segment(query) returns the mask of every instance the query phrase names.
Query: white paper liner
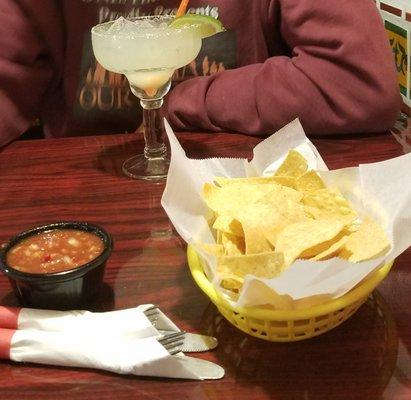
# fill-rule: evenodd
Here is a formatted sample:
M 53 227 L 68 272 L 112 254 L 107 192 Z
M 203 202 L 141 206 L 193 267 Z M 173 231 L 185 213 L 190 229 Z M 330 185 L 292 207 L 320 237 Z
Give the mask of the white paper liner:
M 317 170 L 329 186 L 337 186 L 358 212 L 360 216 L 369 215 L 379 222 L 386 232 L 392 244 L 391 250 L 384 257 L 361 263 L 353 263 L 337 258 L 324 261 L 297 260 L 279 277 L 271 279 L 263 279 L 247 275 L 238 300 L 231 303 L 236 306 L 254 306 L 268 304 L 278 309 L 289 309 L 322 303 L 326 299 L 334 299 L 348 292 L 368 275 L 382 265 L 394 259 L 411 245 L 411 181 L 408 174 L 411 169 L 411 154 L 406 155 L 378 163 L 359 165 L 359 167 L 329 171 L 314 145 L 306 136 L 300 122 L 296 119 L 276 133 L 260 143 L 254 148 L 252 161 L 241 159 L 213 158 L 202 160 L 189 160 L 168 123 L 165 120 L 166 131 L 171 145 L 171 160 L 166 187 L 162 199 L 162 205 L 177 231 L 187 243 L 203 242 L 208 243 L 216 243 L 207 221 L 212 215 L 201 195 L 204 183 L 213 181 L 216 176 L 237 177 L 268 175 L 274 173 L 291 149 L 299 151 L 307 160 L 310 169 Z M 206 259 L 212 281 L 214 274 L 215 260 L 211 257 L 202 254 Z

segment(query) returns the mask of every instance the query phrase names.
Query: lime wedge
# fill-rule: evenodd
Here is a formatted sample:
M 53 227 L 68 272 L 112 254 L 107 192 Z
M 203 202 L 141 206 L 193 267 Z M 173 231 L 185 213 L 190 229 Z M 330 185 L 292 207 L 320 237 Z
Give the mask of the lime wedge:
M 204 38 L 208 37 L 225 30 L 225 29 L 220 21 L 210 16 L 201 15 L 197 14 L 186 14 L 180 17 L 176 17 L 168 26 L 177 29 L 191 26 L 197 30 L 200 37 Z

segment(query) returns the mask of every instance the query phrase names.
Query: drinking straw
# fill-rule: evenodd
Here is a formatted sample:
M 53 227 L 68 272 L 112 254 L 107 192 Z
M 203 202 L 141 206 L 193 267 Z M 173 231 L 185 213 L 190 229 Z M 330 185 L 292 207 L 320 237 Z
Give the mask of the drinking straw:
M 189 0 L 182 0 L 177 11 L 176 16 L 177 17 L 179 17 L 185 14 L 186 12 L 187 7 L 189 2 Z

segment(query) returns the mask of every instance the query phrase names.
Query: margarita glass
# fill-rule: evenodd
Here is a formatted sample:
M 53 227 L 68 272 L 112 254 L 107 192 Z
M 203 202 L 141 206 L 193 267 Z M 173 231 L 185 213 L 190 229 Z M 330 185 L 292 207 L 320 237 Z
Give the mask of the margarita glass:
M 171 84 L 171 78 L 175 70 L 188 64 L 197 57 L 201 47 L 202 40 L 195 25 L 186 25 L 179 28 L 170 26 L 175 16 L 151 16 L 126 19 L 122 18 L 94 26 L 91 31 L 93 50 L 97 61 L 106 69 L 113 72 L 124 74 L 128 79 L 132 93 L 139 98 L 143 111 L 143 118 L 145 145 L 144 154 L 135 156 L 125 161 L 123 165 L 123 171 L 127 176 L 138 179 L 157 180 L 165 178 L 168 170 L 169 160 L 164 140 L 164 128 L 161 113 L 163 98 L 169 91 Z

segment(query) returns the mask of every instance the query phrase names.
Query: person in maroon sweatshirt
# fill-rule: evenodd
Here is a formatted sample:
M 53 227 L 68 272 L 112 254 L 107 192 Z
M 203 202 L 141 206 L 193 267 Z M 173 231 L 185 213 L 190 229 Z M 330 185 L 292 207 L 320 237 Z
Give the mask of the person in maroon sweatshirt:
M 191 0 L 188 12 L 210 15 L 219 19 L 228 30 L 203 41 L 203 49 L 197 59 L 174 75 L 175 86 L 167 98 L 166 116 L 176 130 L 234 131 L 255 135 L 268 135 L 298 116 L 307 133 L 311 135 L 384 131 L 391 127 L 399 112 L 400 98 L 392 56 L 381 19 L 372 0 Z M 140 124 L 140 109 L 124 77 L 104 70 L 95 60 L 91 49 L 90 30 L 93 25 L 119 17 L 175 13 L 179 0 L 1 0 L 0 16 L 0 146 L 7 144 L 27 129 L 36 116 L 41 119 L 46 137 L 56 137 L 132 131 Z

